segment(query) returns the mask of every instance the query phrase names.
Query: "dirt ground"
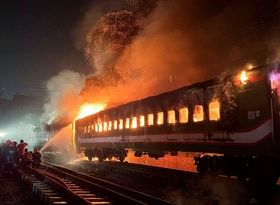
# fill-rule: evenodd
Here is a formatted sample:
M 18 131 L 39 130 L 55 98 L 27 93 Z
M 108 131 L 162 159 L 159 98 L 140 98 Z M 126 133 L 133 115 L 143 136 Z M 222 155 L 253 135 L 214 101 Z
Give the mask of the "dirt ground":
M 7 173 L 0 172 L 0 204 L 3 205 L 34 205 L 39 204 L 32 194 L 32 190 L 30 186 L 29 188 L 28 185 L 22 183 L 15 174 Z

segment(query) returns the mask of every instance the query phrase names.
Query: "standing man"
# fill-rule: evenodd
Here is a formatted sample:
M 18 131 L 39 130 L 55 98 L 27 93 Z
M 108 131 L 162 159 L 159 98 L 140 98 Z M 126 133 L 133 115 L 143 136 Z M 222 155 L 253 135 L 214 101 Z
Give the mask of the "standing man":
M 25 141 L 21 139 L 20 142 L 21 143 L 17 145 L 17 148 L 18 160 L 20 164 L 22 163 L 23 159 L 24 152 L 25 148 L 28 144 L 29 143 L 23 142 Z
M 33 159 L 33 168 L 39 168 L 41 161 L 41 154 L 38 149 L 39 148 L 34 148 Z

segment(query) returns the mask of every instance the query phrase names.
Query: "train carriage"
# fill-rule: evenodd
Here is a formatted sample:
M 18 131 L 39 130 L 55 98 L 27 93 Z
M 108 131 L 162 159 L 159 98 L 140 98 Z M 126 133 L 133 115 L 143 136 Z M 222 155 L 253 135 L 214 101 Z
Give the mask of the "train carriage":
M 278 74 L 279 69 L 278 65 L 264 65 L 241 71 L 233 74 L 183 87 L 172 91 L 149 97 L 105 110 L 93 115 L 75 121 L 75 142 L 78 149 L 84 150 L 89 159 L 93 157 L 98 157 L 100 161 L 108 157 L 114 156 L 119 157 L 122 162 L 125 158 L 127 149 L 134 149 L 136 157 L 147 153 L 150 157 L 158 158 L 169 152 L 174 153 L 178 151 L 208 153 L 217 153 L 210 155 L 205 154 L 196 158 L 196 163 L 199 171 L 215 170 L 221 172 L 225 172 L 245 178 L 252 175 L 251 170 L 257 166 L 263 167 L 270 172 L 265 175 L 273 175 L 273 179 L 278 177 L 279 168 L 275 165 L 279 162 L 279 98 L 280 78 Z M 238 172 L 240 166 L 244 172 Z

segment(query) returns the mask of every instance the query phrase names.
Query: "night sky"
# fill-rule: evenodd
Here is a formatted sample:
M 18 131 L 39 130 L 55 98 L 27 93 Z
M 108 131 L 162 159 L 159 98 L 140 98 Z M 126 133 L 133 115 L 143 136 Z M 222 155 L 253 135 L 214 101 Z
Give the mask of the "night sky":
M 146 55 L 146 48 L 139 49 L 135 53 L 142 55 L 141 59 L 150 59 L 149 64 L 137 66 L 145 69 L 166 67 L 171 68 L 173 74 L 176 67 L 180 74 L 182 69 L 188 67 L 204 68 L 202 77 L 207 76 L 214 71 L 219 74 L 224 68 L 243 65 L 248 62 L 268 62 L 275 58 L 280 44 L 279 32 L 280 0 L 271 0 L 267 1 L 259 0 L 253 1 L 231 0 L 227 1 L 219 0 L 212 2 L 205 0 L 198 0 L 178 1 L 157 1 L 161 4 L 149 20 L 145 21 L 146 45 L 151 47 L 154 38 L 162 38 L 163 42 L 159 44 L 164 46 L 159 54 L 159 61 Z M 16 93 L 27 95 L 45 96 L 45 82 L 64 69 L 70 69 L 83 74 L 91 74 L 94 69 L 86 62 L 83 47 L 77 48 L 73 32 L 83 20 L 89 9 L 105 3 L 116 9 L 124 2 L 139 2 L 141 1 L 69 0 L 62 0 L 40 1 L 32 0 L 24 1 L 0 0 L 0 25 L 1 29 L 0 36 L 0 87 L 6 98 L 10 98 Z M 164 54 L 168 53 L 171 47 L 177 43 L 175 59 L 170 55 L 166 59 Z M 159 52 L 158 45 L 154 45 L 152 53 Z M 170 38 L 170 34 L 175 35 L 174 39 Z M 154 69 L 157 76 L 159 71 Z M 148 29 L 155 25 L 155 29 Z M 179 58 L 178 64 L 174 63 Z M 190 63 L 186 63 L 187 59 Z
M 19 1 L 1 0 L 0 7 L 0 23 L 1 27 L 0 36 L 0 87 L 4 93 L 4 98 L 10 98 L 16 93 L 28 95 L 44 96 L 44 84 L 51 76 L 55 75 L 62 69 L 69 69 L 85 73 L 89 72 L 89 67 L 85 61 L 83 51 L 75 48 L 73 41 L 72 32 L 78 22 L 83 16 L 88 7 L 89 3 L 93 3 L 93 1 L 83 0 L 36 1 Z

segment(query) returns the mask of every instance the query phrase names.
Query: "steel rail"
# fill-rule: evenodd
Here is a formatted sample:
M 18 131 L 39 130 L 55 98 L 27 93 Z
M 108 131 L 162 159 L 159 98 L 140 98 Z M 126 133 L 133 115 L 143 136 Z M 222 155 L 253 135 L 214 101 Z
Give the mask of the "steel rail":
M 94 189 L 107 195 L 109 194 L 111 198 L 113 198 L 117 203 L 124 204 L 143 204 L 170 205 L 171 203 L 163 200 L 144 193 L 118 185 L 114 183 L 95 177 L 89 176 L 79 172 L 72 170 L 66 168 L 61 166 L 50 163 L 45 162 L 46 167 L 56 173 L 63 176 L 64 175 Z

